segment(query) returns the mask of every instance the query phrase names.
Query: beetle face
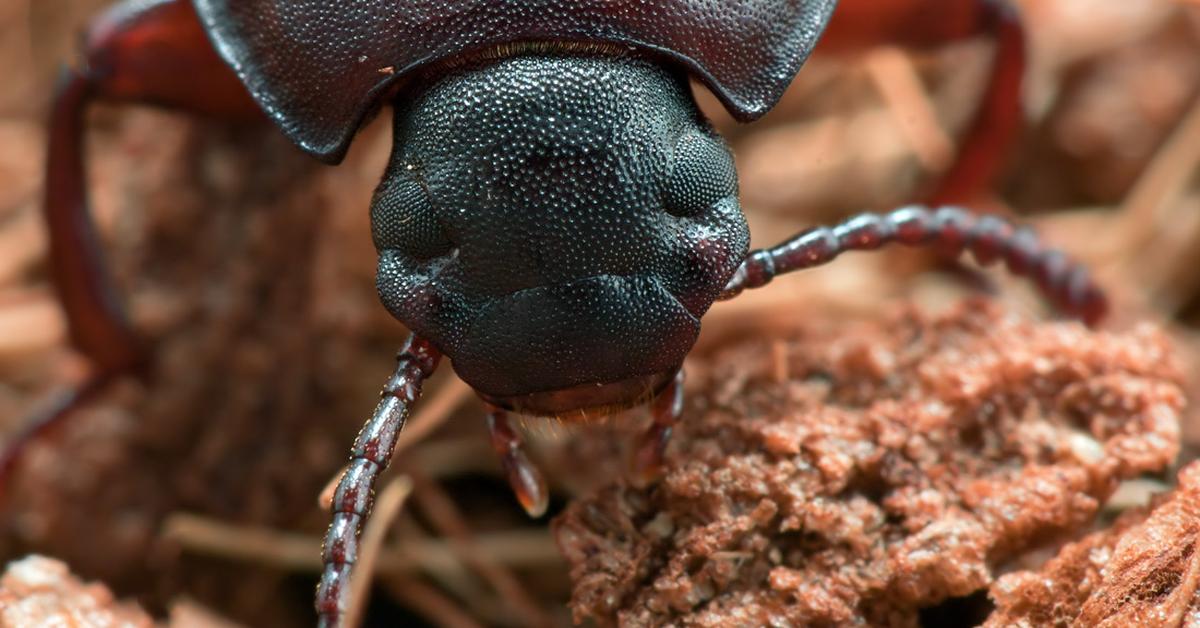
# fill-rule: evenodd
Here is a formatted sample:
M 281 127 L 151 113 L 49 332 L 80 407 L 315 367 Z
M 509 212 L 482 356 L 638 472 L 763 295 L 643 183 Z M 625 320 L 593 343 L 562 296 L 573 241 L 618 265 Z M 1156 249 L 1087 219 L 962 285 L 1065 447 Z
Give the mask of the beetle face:
M 637 58 L 515 56 L 458 70 L 396 108 L 394 152 L 372 206 L 373 237 L 380 254 L 378 286 L 383 302 L 396 317 L 450 356 L 457 373 L 482 395 L 503 406 L 531 413 L 550 414 L 582 407 L 625 405 L 660 388 L 680 365 L 699 333 L 699 320 L 747 253 L 748 231 L 737 200 L 736 174 L 729 150 L 696 110 L 684 78 Z

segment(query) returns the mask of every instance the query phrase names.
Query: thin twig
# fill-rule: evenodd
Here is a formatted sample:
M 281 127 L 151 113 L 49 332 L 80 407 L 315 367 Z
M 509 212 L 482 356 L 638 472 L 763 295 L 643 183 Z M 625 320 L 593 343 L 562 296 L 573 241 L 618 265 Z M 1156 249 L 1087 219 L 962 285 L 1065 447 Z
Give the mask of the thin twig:
M 884 47 L 874 51 L 867 57 L 866 68 L 892 114 L 918 161 L 926 172 L 941 173 L 949 167 L 955 152 L 954 142 L 940 123 L 938 114 L 909 56 L 897 48 Z
M 494 593 L 477 575 L 472 572 L 454 556 L 450 553 L 451 562 L 447 564 L 448 569 L 441 571 L 426 571 L 427 578 L 453 598 L 459 600 L 468 608 L 464 609 L 476 617 L 493 619 L 498 616 L 497 608 L 502 605 Z M 408 512 L 407 516 L 403 515 L 397 533 L 406 540 L 432 540 L 432 534 L 421 525 Z
M 438 589 L 416 579 L 403 577 L 393 577 L 388 580 L 386 585 L 390 593 L 405 606 L 421 614 L 433 624 L 446 628 L 482 628 L 481 624 L 465 612 L 459 609 L 456 603 L 441 593 Z
M 432 441 L 424 443 L 407 457 L 405 463 L 418 468 L 430 478 L 437 479 L 459 476 L 470 473 L 493 474 L 498 473 L 499 463 L 487 441 L 476 434 L 471 437 L 466 437 Z
M 242 628 L 242 625 L 220 615 L 214 610 L 204 606 L 194 600 L 184 597 L 173 601 L 170 608 L 167 624 L 174 628 L 192 627 L 197 628 Z
M 1127 196 L 1121 208 L 1122 223 L 1114 232 L 1121 235 L 1129 245 L 1122 248 L 1129 251 L 1141 249 L 1153 240 L 1156 233 L 1161 229 L 1172 227 L 1163 224 L 1162 213 L 1164 209 L 1177 203 L 1186 185 L 1195 175 L 1200 159 L 1200 99 L 1198 99 L 1181 121 L 1144 171 Z
M 10 284 L 14 286 L 23 284 L 24 276 L 30 267 L 43 257 L 47 246 L 45 233 L 40 213 L 31 206 L 23 209 L 12 218 L 5 218 L 3 228 L 0 232 L 0 251 L 4 251 L 4 255 L 0 256 L 0 285 L 6 286 Z
M 773 379 L 776 383 L 783 384 L 787 382 L 789 378 L 788 345 L 780 339 L 771 344 L 772 354 L 772 371 Z
M 394 452 L 394 456 L 423 440 L 448 420 L 455 410 L 472 396 L 472 389 L 458 377 L 451 377 L 431 398 L 424 402 L 404 431 L 398 437 Z
M 438 484 L 413 471 L 416 484 L 415 499 L 419 507 L 439 534 L 448 540 L 456 555 L 480 574 L 512 607 L 521 616 L 524 626 L 553 626 L 552 622 L 506 564 L 496 561 L 482 553 L 472 531 L 453 501 Z
M 315 573 L 321 570 L 321 538 L 255 526 L 238 526 L 188 513 L 177 512 L 168 516 L 164 524 L 163 536 L 189 552 L 241 561 L 267 564 L 298 572 Z M 490 562 L 516 567 L 544 566 L 558 564 L 562 560 L 547 530 L 529 529 L 481 534 L 473 539 L 473 550 Z M 378 572 L 382 574 L 410 574 L 420 571 L 443 574 L 460 571 L 461 565 L 455 551 L 446 540 L 403 540 L 380 551 Z
M 54 348 L 61 345 L 66 337 L 66 326 L 61 306 L 49 291 L 7 290 L 0 292 L 0 359 L 6 362 L 18 363 L 32 356 L 44 355 Z

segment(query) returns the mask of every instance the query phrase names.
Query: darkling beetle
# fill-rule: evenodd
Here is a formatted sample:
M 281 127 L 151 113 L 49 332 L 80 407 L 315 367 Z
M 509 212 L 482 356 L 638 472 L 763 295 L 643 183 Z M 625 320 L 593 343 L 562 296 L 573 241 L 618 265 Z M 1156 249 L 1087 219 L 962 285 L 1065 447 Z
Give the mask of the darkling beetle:
M 775 104 L 830 23 L 834 0 L 133 0 L 117 4 L 91 26 L 81 66 L 66 72 L 52 111 L 46 187 L 52 275 L 63 299 L 74 344 L 96 364 L 96 378 L 55 416 L 144 360 L 145 352 L 127 323 L 104 266 L 87 208 L 82 157 L 83 111 L 94 100 L 148 102 L 226 118 L 269 117 L 298 146 L 325 162 L 339 163 L 359 126 L 384 102 L 395 107 L 393 153 L 371 205 L 372 236 L 379 253 L 378 290 L 387 309 L 413 332 L 373 416 L 363 429 L 335 494 L 316 606 L 323 625 L 340 623 L 360 532 L 370 509 L 373 487 L 422 387 L 443 354 L 486 403 L 492 442 L 520 502 L 532 516 L 546 510 L 547 484 L 525 454 L 508 412 L 559 416 L 607 412 L 652 400 L 653 425 L 634 450 L 635 473 L 653 478 L 682 407 L 681 364 L 698 336 L 700 320 L 713 302 L 768 283 L 776 275 L 826 263 L 843 251 L 873 249 L 891 242 L 971 251 L 982 264 L 1002 259 L 1014 273 L 1031 276 L 1054 303 L 1092 323 L 1103 314 L 1104 300 L 1083 269 L 1005 221 L 949 207 L 934 210 L 915 206 L 808 231 L 774 248 L 749 252 L 732 153 L 696 107 L 687 79 L 702 81 L 740 122 L 756 120 Z M 1019 81 L 1022 56 L 1019 26 L 1004 4 L 985 0 L 843 0 L 853 18 L 830 26 L 831 47 L 885 40 L 922 45 L 993 31 L 1001 43 L 984 111 L 1000 112 L 981 121 L 949 181 L 978 180 L 1011 118 Z

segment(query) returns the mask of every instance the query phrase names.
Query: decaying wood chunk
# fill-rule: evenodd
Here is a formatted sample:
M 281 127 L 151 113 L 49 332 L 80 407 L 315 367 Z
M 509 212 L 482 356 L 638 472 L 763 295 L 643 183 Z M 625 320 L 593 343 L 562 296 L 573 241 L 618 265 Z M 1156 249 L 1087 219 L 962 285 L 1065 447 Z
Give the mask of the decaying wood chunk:
M 710 382 L 701 382 L 669 451 L 666 474 L 658 484 L 641 490 L 620 479 L 571 505 L 555 523 L 556 537 L 571 567 L 574 617 L 632 626 L 671 624 L 695 626 L 845 624 L 916 625 L 920 609 L 986 589 L 1004 563 L 1086 527 L 1122 479 L 1165 468 L 1178 451 L 1178 417 L 1183 405 L 1179 370 L 1161 333 L 1147 326 L 1123 333 L 1092 332 L 1077 324 L 1032 322 L 975 300 L 942 317 L 907 311 L 876 321 L 810 329 L 784 345 L 782 356 L 756 340 L 718 354 Z
M 106 586 L 95 583 L 84 583 L 71 574 L 67 566 L 59 561 L 34 555 L 9 564 L 0 580 L 0 626 L 15 628 L 46 626 L 101 628 L 117 627 L 128 628 L 155 626 L 150 617 L 134 604 L 118 602 Z
M 1200 626 L 1200 484 L 1200 463 L 1193 463 L 1180 472 L 1178 487 L 1171 493 L 1159 496 L 1150 507 L 1125 513 L 1114 526 L 1068 546 L 1039 570 L 1018 572 L 1001 577 L 989 592 L 998 608 L 986 624 L 988 628 L 1061 625 L 1106 627 L 1145 626 L 1176 628 Z

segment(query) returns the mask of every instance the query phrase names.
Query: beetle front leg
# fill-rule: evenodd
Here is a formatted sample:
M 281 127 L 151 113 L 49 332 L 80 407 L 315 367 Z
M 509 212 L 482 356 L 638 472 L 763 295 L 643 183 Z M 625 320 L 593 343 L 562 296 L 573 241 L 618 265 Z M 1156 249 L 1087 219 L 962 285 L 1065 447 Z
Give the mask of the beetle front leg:
M 1008 0 L 976 0 L 947 2 L 943 0 L 841 0 L 817 50 L 835 52 L 864 49 L 874 45 L 889 44 L 915 48 L 929 48 L 981 35 L 991 35 L 996 45 L 990 77 L 979 108 L 966 133 L 954 162 L 935 185 L 928 199 L 933 204 L 958 203 L 973 200 L 993 184 L 1020 129 L 1022 118 L 1022 83 L 1027 63 L 1025 32 L 1016 10 Z
M 89 105 L 97 101 L 151 103 L 228 119 L 260 119 L 261 114 L 234 74 L 214 52 L 189 1 L 183 0 L 121 2 L 94 21 L 88 32 L 80 66 L 63 72 L 53 103 L 50 120 L 44 190 L 44 214 L 48 235 L 50 273 L 65 312 L 71 342 L 93 365 L 91 378 L 76 389 L 58 396 L 47 410 L 30 419 L 21 435 L 7 443 L 0 457 L 0 486 L 26 444 L 68 416 L 75 407 L 102 391 L 106 384 L 145 363 L 146 351 L 129 322 L 105 261 L 89 208 L 84 163 L 86 115 Z
M 146 102 L 228 118 L 248 118 L 260 115 L 252 100 L 210 45 L 190 2 L 179 0 L 151 2 L 128 2 L 119 4 L 97 19 L 89 30 L 81 67 L 64 71 L 52 110 L 46 167 L 44 212 L 48 230 L 51 274 L 64 307 L 73 344 L 91 360 L 99 372 L 108 374 L 126 371 L 142 361 L 143 350 L 126 317 L 103 258 L 100 243 L 91 218 L 86 190 L 86 170 L 83 162 L 86 108 L 94 101 Z
M 674 428 L 682 415 L 684 396 L 684 374 L 682 368 L 676 374 L 672 381 L 655 399 L 651 406 L 652 424 L 639 440 L 634 453 L 634 478 L 645 485 L 661 474 L 665 452 Z
M 508 412 L 488 403 L 486 420 L 493 449 L 500 458 L 502 467 L 512 489 L 518 500 L 530 517 L 539 517 L 544 514 L 548 506 L 548 490 L 545 478 L 539 469 L 528 458 L 521 437 L 511 424 Z
M 1015 227 L 1007 221 L 994 215 L 976 216 L 961 208 L 945 207 L 934 210 L 914 205 L 884 214 L 862 214 L 834 227 L 816 227 L 772 248 L 751 251 L 721 294 L 720 299 L 732 298 L 746 289 L 766 285 L 777 275 L 827 264 L 843 252 L 855 250 L 873 250 L 894 242 L 911 246 L 931 246 L 956 255 L 968 249 L 983 266 L 1002 259 L 1011 273 L 1033 279 L 1043 294 L 1053 303 L 1068 313 L 1077 316 L 1090 326 L 1096 324 L 1106 312 L 1107 304 L 1102 291 L 1092 281 L 1085 267 L 1070 260 L 1059 251 L 1044 247 L 1031 229 Z
M 83 159 L 84 112 L 95 88 L 86 78 L 76 72 L 68 72 L 63 78 L 52 109 L 45 178 L 44 214 L 48 230 L 50 271 L 66 315 L 72 343 L 91 360 L 95 369 L 102 373 L 123 372 L 141 362 L 143 356 L 140 344 L 131 328 L 104 261 L 100 242 L 90 215 L 85 187 L 86 175 Z
M 369 421 L 364 425 L 353 446 L 349 465 L 339 481 L 332 502 L 332 521 L 324 541 L 322 555 L 324 569 L 316 592 L 315 605 L 321 626 L 336 627 L 347 610 L 350 580 L 357 557 L 358 542 L 372 505 L 375 484 L 390 462 L 397 439 L 421 393 L 423 383 L 435 370 L 442 354 L 429 343 L 414 334 L 398 354 L 396 370 L 383 389 L 381 399 Z

